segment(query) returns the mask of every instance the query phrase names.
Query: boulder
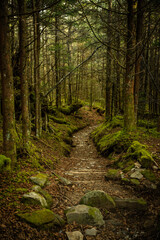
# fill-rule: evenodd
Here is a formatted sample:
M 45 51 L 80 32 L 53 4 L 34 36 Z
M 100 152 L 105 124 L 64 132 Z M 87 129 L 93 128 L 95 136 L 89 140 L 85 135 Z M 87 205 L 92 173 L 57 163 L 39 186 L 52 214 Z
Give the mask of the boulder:
M 85 235 L 90 236 L 96 236 L 97 234 L 97 229 L 93 228 L 91 229 L 86 229 L 85 231 Z
M 49 208 L 49 207 L 46 200 L 41 194 L 34 192 L 30 192 L 28 193 L 23 195 L 22 200 L 22 202 L 29 204 L 40 205 L 43 207 L 48 208 Z
M 98 226 L 96 225 L 101 226 L 105 224 L 103 217 L 101 213 L 97 208 L 84 205 L 77 205 L 72 207 L 68 210 L 67 211 L 66 215 L 67 219 L 67 222 L 70 223 L 76 222 L 78 224 L 89 225 Z
M 43 210 L 38 210 L 30 213 L 18 214 L 17 215 L 19 218 L 25 221 L 35 227 L 44 228 L 46 228 L 54 226 L 63 226 L 65 223 L 65 221 L 58 215 L 47 209 L 41 209 Z
M 53 201 L 52 197 L 47 191 L 43 190 L 40 186 L 34 185 L 32 188 L 32 190 L 42 195 L 45 199 L 47 203 L 49 209 L 50 207 L 51 209 L 51 207 L 53 203 Z
M 105 179 L 108 180 L 120 180 L 121 178 L 120 171 L 117 169 L 109 169 L 105 175 Z
M 77 231 L 73 231 L 75 232 L 66 232 L 66 233 L 68 240 L 83 240 L 83 236 L 81 232 Z
M 44 187 L 46 184 L 48 180 L 48 176 L 47 175 L 42 173 L 38 173 L 37 175 L 30 177 L 30 179 L 33 183 L 38 185 L 42 187 Z
M 142 173 L 138 170 L 135 170 L 130 176 L 131 178 L 138 179 L 139 180 L 143 178 L 143 177 Z
M 61 181 L 62 184 L 67 186 L 72 185 L 72 182 L 65 178 L 58 175 L 59 174 L 53 173 L 58 179 L 60 183 Z
M 143 211 L 147 209 L 147 202 L 143 199 L 142 198 L 138 199 L 126 199 L 114 198 L 115 204 L 116 202 L 116 207 L 119 208 L 123 208 L 131 210 Z
M 6 157 L 7 156 L 1 155 L 0 156 L 0 172 L 9 171 L 11 170 L 11 159 Z
M 91 191 L 85 194 L 81 199 L 79 203 L 80 204 L 82 204 L 94 207 L 102 208 L 106 208 L 108 209 L 113 208 L 115 207 L 115 203 L 111 196 L 104 192 L 105 191 L 98 190 L 95 190 Z

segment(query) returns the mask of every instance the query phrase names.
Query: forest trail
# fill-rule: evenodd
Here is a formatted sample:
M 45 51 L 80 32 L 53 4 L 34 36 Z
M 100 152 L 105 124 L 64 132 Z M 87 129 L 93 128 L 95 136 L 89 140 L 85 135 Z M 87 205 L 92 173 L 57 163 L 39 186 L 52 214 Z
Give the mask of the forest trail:
M 65 200 L 63 204 L 66 205 L 61 208 L 71 207 L 78 204 L 82 196 L 87 192 L 93 190 L 102 190 L 114 197 L 123 198 L 136 198 L 140 197 L 139 193 L 134 191 L 132 187 L 126 187 L 117 182 L 113 181 L 105 181 L 105 173 L 107 172 L 107 168 L 110 164 L 110 160 L 99 155 L 98 154 L 93 142 L 90 138 L 90 134 L 96 126 L 94 125 L 81 130 L 73 135 L 73 149 L 70 156 L 61 163 L 61 167 L 59 173 L 69 180 L 73 183 L 72 187 L 68 188 L 63 192 Z M 83 239 L 94 239 L 107 240 L 134 239 L 138 240 L 143 239 L 152 239 L 152 237 L 146 237 L 143 226 L 148 216 L 145 212 L 138 212 L 132 209 L 126 210 L 117 209 L 107 213 L 104 210 L 103 215 L 106 223 L 105 226 L 98 230 L 98 235 L 95 237 L 87 236 Z M 85 230 L 73 224 L 73 228 L 69 225 L 69 231 L 79 230 L 82 232 Z

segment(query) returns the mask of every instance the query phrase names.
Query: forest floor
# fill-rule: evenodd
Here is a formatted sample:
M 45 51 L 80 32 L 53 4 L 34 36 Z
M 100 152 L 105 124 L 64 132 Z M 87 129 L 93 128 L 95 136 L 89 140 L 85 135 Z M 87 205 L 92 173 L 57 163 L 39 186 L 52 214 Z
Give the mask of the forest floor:
M 147 240 L 159 240 L 158 235 L 153 227 L 156 219 L 157 213 L 160 203 L 160 196 L 155 192 L 138 191 L 131 186 L 126 186 L 117 181 L 106 181 L 104 176 L 111 163 L 110 160 L 99 155 L 90 137 L 90 133 L 94 130 L 101 121 L 103 121 L 103 117 L 98 115 L 95 111 L 80 110 L 81 115 L 89 124 L 88 126 L 72 135 L 73 143 L 72 150 L 70 156 L 66 157 L 60 157 L 54 170 L 45 170 L 50 176 L 54 172 L 73 182 L 71 186 L 66 186 L 59 183 L 55 177 L 50 178 L 50 184 L 45 189 L 52 195 L 54 202 L 51 210 L 65 218 L 64 211 L 66 208 L 77 205 L 83 195 L 90 190 L 102 190 L 114 197 L 125 198 L 138 198 L 142 197 L 147 200 L 148 206 L 147 211 L 143 212 L 140 211 L 115 209 L 108 212 L 102 209 L 103 216 L 105 221 L 105 225 L 97 228 L 98 232 L 96 237 L 86 236 L 84 233 L 86 228 L 91 228 L 91 226 L 80 226 L 76 224 L 66 224 L 63 229 L 43 230 L 38 230 L 19 220 L 16 216 L 17 208 L 17 204 L 13 205 L 11 199 L 12 191 L 10 195 L 6 195 L 6 200 L 2 199 L 0 215 L 0 239 L 4 240 L 7 239 L 25 240 L 36 239 L 67 239 L 66 231 L 81 231 L 84 235 L 84 239 L 89 240 L 95 239 L 100 240 L 118 240 L 122 239 Z M 155 144 L 153 139 L 150 138 L 152 151 L 158 151 L 158 144 L 160 144 L 160 139 L 155 138 Z M 43 148 L 45 154 L 53 155 L 52 149 L 48 148 L 44 144 Z M 7 183 L 4 176 L 1 182 L 4 194 Z M 18 211 L 23 211 L 30 209 L 19 203 Z M 26 184 L 20 184 L 20 187 L 26 188 Z M 20 195 L 17 196 L 17 201 L 20 201 Z M 27 183 L 27 188 L 30 188 L 30 183 Z

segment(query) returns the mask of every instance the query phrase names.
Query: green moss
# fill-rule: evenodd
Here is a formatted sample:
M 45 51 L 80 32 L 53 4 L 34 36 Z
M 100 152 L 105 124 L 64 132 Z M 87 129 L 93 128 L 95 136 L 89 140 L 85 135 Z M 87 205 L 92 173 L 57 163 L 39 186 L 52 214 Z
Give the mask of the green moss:
M 18 188 L 17 187 L 16 192 L 25 193 L 23 192 L 28 192 L 28 189 L 24 188 Z
M 11 159 L 6 157 L 7 156 L 1 155 L 0 156 L 0 172 L 9 171 L 11 171 Z
M 145 170 L 141 172 L 143 176 L 147 179 L 152 182 L 155 182 L 156 180 L 156 176 L 155 175 L 152 171 L 148 170 Z
M 122 183 L 130 183 L 130 179 L 126 178 L 123 178 L 121 179 Z
M 115 169 L 109 169 L 106 174 L 105 177 L 108 181 L 108 179 L 119 180 L 120 178 L 120 174 L 119 170 Z
M 51 211 L 47 209 L 41 209 L 43 210 L 38 210 L 34 212 L 31 213 L 17 214 L 17 216 L 34 226 L 39 227 L 50 227 L 54 225 L 63 226 L 65 223 L 63 219 L 59 216 Z
M 127 155 L 124 157 L 127 159 L 134 159 L 139 162 L 142 166 L 142 167 L 146 168 L 150 168 L 153 164 L 153 159 L 150 154 L 146 149 L 145 145 L 143 145 L 137 141 L 134 141 L 130 147 L 129 148 L 127 152 Z
M 49 115 L 49 117 L 48 115 L 49 119 L 51 119 L 56 123 L 62 124 L 66 124 L 67 123 L 65 119 L 54 117 L 56 116 Z
M 143 198 L 139 198 L 138 200 L 137 198 L 137 202 L 142 205 L 147 205 L 147 203 Z
M 130 182 L 134 185 L 140 185 L 140 184 L 139 180 L 135 179 L 131 179 Z
M 118 154 L 127 150 L 131 143 L 133 139 L 131 135 L 130 135 L 124 131 L 118 131 L 118 132 L 106 135 L 103 136 L 97 143 L 97 147 L 101 154 L 105 156 L 107 156 L 113 152 L 118 153 Z

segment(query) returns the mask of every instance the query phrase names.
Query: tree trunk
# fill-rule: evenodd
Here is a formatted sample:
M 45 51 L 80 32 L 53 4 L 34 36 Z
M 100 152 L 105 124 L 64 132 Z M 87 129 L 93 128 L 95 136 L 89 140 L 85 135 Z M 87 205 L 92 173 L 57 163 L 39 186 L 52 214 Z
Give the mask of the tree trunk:
M 1 0 L 0 3 L 0 57 L 0 66 L 2 85 L 2 97 L 3 119 L 3 146 L 5 153 L 5 155 L 11 158 L 12 162 L 12 166 L 14 166 L 16 161 L 16 138 L 17 136 L 15 128 L 15 120 L 14 113 L 15 115 L 14 104 L 14 100 L 13 79 L 13 75 L 11 58 L 10 45 L 10 41 L 8 25 L 8 1 L 4 0 Z
M 134 59 L 135 61 L 134 52 L 134 48 L 133 50 L 134 42 L 134 10 L 133 12 L 134 5 L 134 1 L 132 0 L 127 0 L 128 4 L 127 24 L 127 44 L 126 63 L 126 69 L 125 84 L 124 103 L 124 128 L 128 131 L 133 131 L 136 127 L 134 109 Z
M 27 146 L 29 140 L 30 132 L 30 126 L 28 100 L 28 82 L 26 74 L 27 61 L 26 50 L 26 28 L 27 28 L 26 24 L 26 20 L 25 15 L 23 15 L 26 11 L 26 0 L 18 0 L 19 12 L 20 15 L 19 20 L 19 42 L 20 62 L 20 71 L 21 91 L 21 99 L 22 119 L 22 134 L 24 147 L 28 147 Z
M 35 135 L 38 137 L 40 137 L 40 123 L 41 119 L 40 108 L 40 101 L 39 90 L 40 86 L 39 75 L 39 56 L 40 44 L 39 27 L 39 14 L 38 12 L 34 12 L 33 16 L 34 34 L 34 76 L 35 94 Z M 37 5 L 39 5 L 38 0 L 32 0 L 33 7 L 33 11 L 36 11 L 37 7 Z
M 134 104 L 135 110 L 134 108 L 135 114 L 135 121 L 137 125 L 138 106 L 139 91 L 141 72 L 142 51 L 142 41 L 143 27 L 143 23 L 144 7 L 143 9 L 144 4 L 144 0 L 138 0 L 137 13 L 137 18 L 136 35 L 136 55 L 135 70 L 135 74 L 134 91 Z
M 111 95 L 112 93 L 112 89 L 111 72 L 112 68 L 111 64 L 112 66 L 111 51 L 111 43 L 110 43 L 107 48 L 107 55 L 106 72 L 106 86 L 105 93 L 106 91 L 105 113 L 105 117 L 107 120 L 111 118 L 111 105 L 112 99 Z M 111 32 L 110 26 L 108 26 L 107 31 L 107 36 L 108 40 L 110 40 Z M 108 22 L 110 25 L 111 21 L 111 11 L 110 12 L 109 10 L 108 17 Z M 110 2 L 107 4 L 109 4 L 108 8 L 111 10 L 112 6 L 112 0 L 107 1 Z

